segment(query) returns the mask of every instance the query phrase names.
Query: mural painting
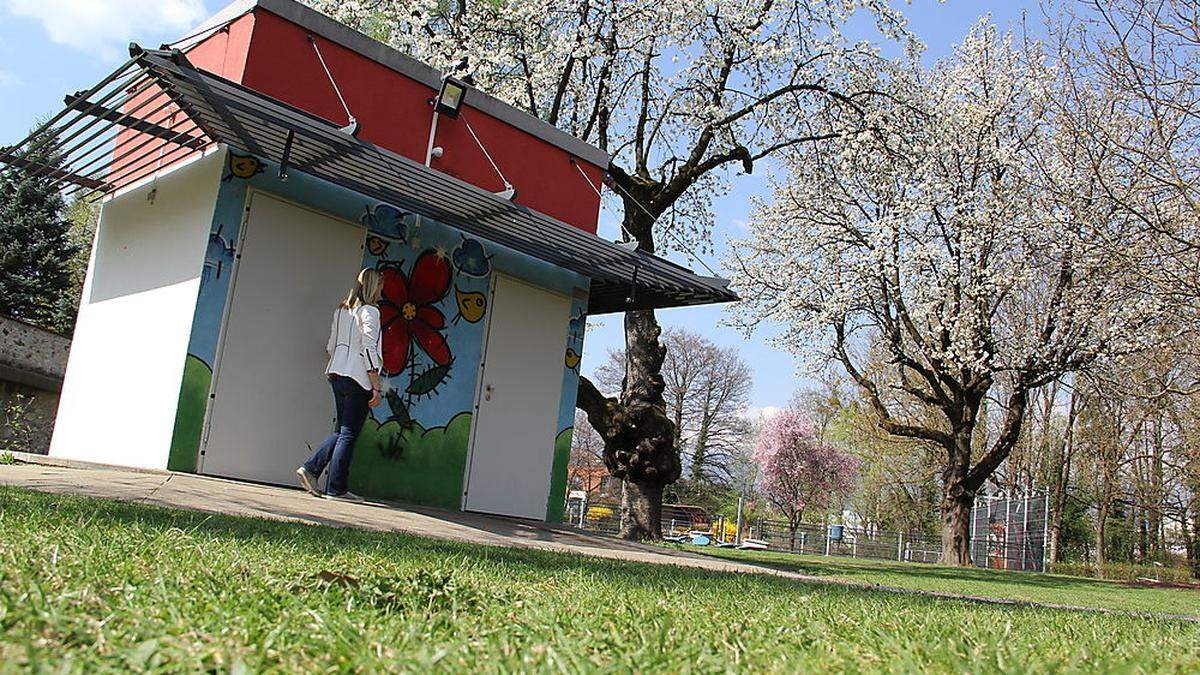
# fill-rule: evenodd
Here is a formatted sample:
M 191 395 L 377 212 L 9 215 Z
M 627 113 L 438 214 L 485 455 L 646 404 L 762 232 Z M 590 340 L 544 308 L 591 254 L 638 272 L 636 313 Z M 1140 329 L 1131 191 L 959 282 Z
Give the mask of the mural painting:
M 266 164 L 252 157 L 230 153 L 215 211 L 187 359 L 170 459 L 172 470 L 195 471 L 217 344 L 248 187 L 252 186 L 362 224 L 365 229 L 363 266 L 379 269 L 384 281 L 381 309 L 384 398 L 372 411 L 359 437 L 351 467 L 351 491 L 373 497 L 454 509 L 460 506 L 476 385 L 483 348 L 491 275 L 497 269 L 564 292 L 575 291 L 568 334 L 554 463 L 547 514 L 550 519 L 561 518 L 586 306 L 586 279 L 515 252 L 465 235 L 460 231 L 293 171 L 286 182 L 278 179 Z

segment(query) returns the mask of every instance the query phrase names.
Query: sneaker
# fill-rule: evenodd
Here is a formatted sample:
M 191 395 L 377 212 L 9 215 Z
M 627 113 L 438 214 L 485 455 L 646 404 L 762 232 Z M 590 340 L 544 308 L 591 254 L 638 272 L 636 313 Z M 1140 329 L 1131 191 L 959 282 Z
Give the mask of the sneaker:
M 316 481 L 302 465 L 296 471 L 301 487 L 311 495 L 317 497 L 321 497 L 322 493 L 316 488 Z
M 348 491 L 335 495 L 333 494 L 328 494 L 322 495 L 326 499 L 360 503 L 366 501 L 364 498 Z

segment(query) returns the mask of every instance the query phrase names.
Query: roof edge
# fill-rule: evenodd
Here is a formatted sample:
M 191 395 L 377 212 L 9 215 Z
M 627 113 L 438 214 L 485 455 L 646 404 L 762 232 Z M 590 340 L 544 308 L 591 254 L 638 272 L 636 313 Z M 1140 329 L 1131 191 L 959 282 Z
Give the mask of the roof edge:
M 443 76 L 442 72 L 396 49 L 294 0 L 235 0 L 178 41 L 192 38 L 260 7 L 380 64 L 384 65 L 436 91 L 440 88 Z M 475 87 L 470 87 L 465 104 L 509 124 L 574 156 L 603 169 L 607 169 L 611 158 L 608 153 L 570 134 Z

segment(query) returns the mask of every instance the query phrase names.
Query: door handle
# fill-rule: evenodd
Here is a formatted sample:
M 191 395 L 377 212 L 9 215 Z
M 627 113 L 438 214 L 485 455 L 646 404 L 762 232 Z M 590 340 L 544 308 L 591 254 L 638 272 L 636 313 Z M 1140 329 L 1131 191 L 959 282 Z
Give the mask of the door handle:
M 490 384 L 486 384 L 484 391 L 485 394 L 484 399 L 486 401 L 490 401 L 492 397 L 494 391 L 494 387 Z

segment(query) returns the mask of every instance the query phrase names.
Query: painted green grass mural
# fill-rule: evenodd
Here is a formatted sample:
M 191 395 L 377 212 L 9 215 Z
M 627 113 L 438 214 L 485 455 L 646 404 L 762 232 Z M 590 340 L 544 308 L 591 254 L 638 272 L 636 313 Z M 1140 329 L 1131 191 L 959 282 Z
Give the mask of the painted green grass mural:
M 555 439 L 554 458 L 547 507 L 547 521 L 552 522 L 561 522 L 564 518 L 568 468 L 573 432 L 573 428 L 568 427 L 560 432 Z
M 372 418 L 368 419 L 359 436 L 350 470 L 350 489 L 356 493 L 382 499 L 389 499 L 449 509 L 458 509 L 461 502 L 462 485 L 472 417 L 470 413 L 461 413 L 450 420 L 446 426 L 423 429 L 416 421 L 405 426 L 395 420 L 381 423 Z
M 196 472 L 199 448 L 212 376 L 211 368 L 199 358 L 189 354 L 186 359 L 174 429 L 168 459 L 168 469 L 173 471 Z

